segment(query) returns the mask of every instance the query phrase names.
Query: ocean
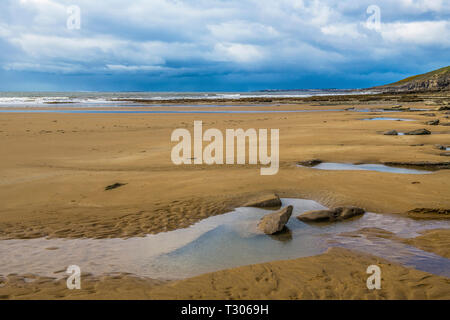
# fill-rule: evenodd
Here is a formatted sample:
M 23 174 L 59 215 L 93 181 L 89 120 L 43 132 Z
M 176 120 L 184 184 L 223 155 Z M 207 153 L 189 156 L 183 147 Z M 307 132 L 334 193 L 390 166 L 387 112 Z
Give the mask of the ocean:
M 140 102 L 126 101 L 123 100 L 157 101 L 172 100 L 175 102 L 178 100 L 195 100 L 199 99 L 215 101 L 224 99 L 235 100 L 250 98 L 288 98 L 330 95 L 356 94 L 371 93 L 352 90 L 301 90 L 293 91 L 269 91 L 247 92 L 0 92 L 0 107 L 30 107 L 49 106 L 49 105 L 61 107 L 65 106 L 72 107 L 112 107 L 135 106 Z

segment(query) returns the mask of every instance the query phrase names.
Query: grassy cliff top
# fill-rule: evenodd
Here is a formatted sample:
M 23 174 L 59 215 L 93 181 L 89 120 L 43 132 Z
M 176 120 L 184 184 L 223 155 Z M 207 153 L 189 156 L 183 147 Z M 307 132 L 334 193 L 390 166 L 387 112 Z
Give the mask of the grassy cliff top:
M 404 79 L 397 82 L 385 85 L 386 86 L 392 86 L 403 85 L 409 82 L 422 81 L 439 78 L 445 76 L 450 76 L 450 66 L 448 66 L 430 72 L 413 76 Z

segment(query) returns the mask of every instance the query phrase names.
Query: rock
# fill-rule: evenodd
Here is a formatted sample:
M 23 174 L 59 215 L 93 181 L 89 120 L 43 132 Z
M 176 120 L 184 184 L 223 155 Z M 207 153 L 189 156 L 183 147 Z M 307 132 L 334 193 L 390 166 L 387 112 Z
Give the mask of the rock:
M 261 219 L 257 227 L 266 234 L 272 235 L 283 230 L 285 226 L 292 214 L 293 208 L 291 205 L 276 212 L 268 214 Z
M 410 108 L 408 107 L 404 107 L 401 105 L 393 105 L 395 106 L 383 108 L 384 111 L 410 111 Z
M 405 214 L 410 217 L 418 219 L 424 218 L 439 219 L 449 219 L 450 217 L 450 209 L 446 208 L 416 208 L 405 213 Z
M 450 156 L 450 152 L 444 152 L 446 153 L 441 153 L 440 156 L 448 156 L 446 157 Z
M 302 214 L 297 217 L 300 220 L 305 222 L 326 221 L 331 221 L 348 219 L 365 213 L 365 210 L 357 207 L 339 207 L 329 210 L 323 210 L 309 211 Z
M 274 194 L 271 194 L 263 196 L 251 201 L 244 205 L 246 207 L 257 207 L 261 208 L 274 207 L 280 207 L 282 204 L 280 199 L 278 195 Z
M 362 215 L 365 213 L 365 210 L 361 208 L 355 207 L 338 207 L 334 209 L 334 210 L 337 215 L 338 219 L 347 219 L 351 218 L 355 216 Z
M 398 132 L 395 130 L 390 130 L 383 133 L 385 135 L 398 135 Z
M 435 147 L 440 150 L 446 150 L 446 147 L 442 145 L 436 144 Z
M 333 215 L 332 210 L 316 210 L 314 211 L 308 211 L 303 213 L 296 218 L 300 220 L 301 221 L 307 222 L 316 221 L 329 221 Z
M 115 183 L 111 185 L 107 185 L 109 186 L 105 187 L 105 191 L 107 191 L 115 189 L 120 187 L 126 185 L 125 183 Z
M 441 106 L 439 107 L 438 107 L 434 110 L 439 111 L 445 111 L 450 110 L 450 106 Z
M 439 119 L 435 119 L 437 120 L 433 120 L 425 122 L 426 125 L 439 125 L 439 121 L 440 123 Z
M 419 115 L 431 117 L 435 117 L 437 115 L 434 113 L 423 113 Z
M 298 165 L 300 165 L 308 167 L 313 167 L 323 162 L 322 161 L 322 160 L 317 159 L 314 159 L 310 160 L 302 161 L 298 162 Z
M 418 162 L 384 162 L 383 164 L 388 166 L 397 167 L 417 168 L 421 169 L 430 170 L 435 170 L 450 169 L 450 162 L 433 162 L 422 161 Z
M 432 133 L 429 130 L 425 129 L 419 129 L 415 130 L 405 133 L 405 135 L 429 135 Z

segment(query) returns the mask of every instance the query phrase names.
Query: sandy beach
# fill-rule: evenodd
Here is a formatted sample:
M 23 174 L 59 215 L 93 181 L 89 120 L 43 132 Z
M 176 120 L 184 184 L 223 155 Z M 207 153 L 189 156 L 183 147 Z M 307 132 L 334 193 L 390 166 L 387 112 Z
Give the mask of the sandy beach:
M 415 315 L 436 300 L 450 300 L 450 1 L 340 1 L 336 0 L 256 1 L 251 0 L 195 1 L 170 0 L 110 1 L 21 0 L 0 2 L 0 306 L 10 307 L 16 317 L 27 311 L 35 314 L 92 316 L 91 308 L 103 318 L 107 312 L 127 318 L 134 313 L 170 319 L 277 319 L 311 311 L 347 316 L 361 300 L 406 300 L 397 308 Z M 364 310 L 381 313 L 383 305 L 397 307 L 393 301 L 369 303 Z M 80 303 L 53 300 L 94 300 L 87 309 Z M 113 300 L 94 308 L 95 300 Z M 431 300 L 423 307 L 418 300 Z M 146 300 L 137 303 L 122 300 Z
M 0 117 L 0 137 L 2 165 L 0 169 L 0 239 L 75 238 L 124 238 L 139 237 L 188 227 L 208 217 L 223 214 L 243 205 L 252 199 L 275 193 L 281 197 L 313 200 L 326 207 L 357 206 L 369 212 L 395 214 L 414 219 L 440 219 L 447 222 L 450 215 L 450 170 L 443 169 L 420 175 L 365 171 L 330 171 L 298 166 L 299 162 L 316 159 L 329 163 L 374 164 L 397 163 L 409 168 L 428 169 L 449 168 L 448 151 L 439 150 L 436 145 L 450 146 L 448 111 L 435 111 L 438 106 L 417 102 L 402 102 L 403 106 L 421 110 L 386 112 L 378 110 L 398 105 L 397 101 L 380 100 L 372 101 L 341 101 L 337 103 L 309 102 L 269 105 L 225 106 L 219 110 L 276 110 L 281 112 L 271 113 L 176 114 L 110 114 L 2 113 Z M 449 299 L 450 279 L 401 266 L 378 257 L 339 248 L 333 248 L 321 255 L 285 261 L 277 261 L 219 271 L 175 282 L 142 278 L 126 274 L 87 278 L 85 288 L 77 293 L 67 291 L 63 280 L 54 280 L 34 276 L 37 280 L 30 283 L 23 281 L 24 275 L 2 275 L 0 286 L 0 298 L 51 298 L 112 299 L 116 298 L 159 299 Z M 195 120 L 202 120 L 205 128 L 229 129 L 276 128 L 280 129 L 280 168 L 277 175 L 261 176 L 258 165 L 173 165 L 170 156 L 174 143 L 169 140 L 175 127 L 192 130 Z M 427 232 L 415 238 L 398 241 L 448 258 L 448 229 Z M 384 290 L 377 292 L 367 290 L 365 268 L 373 263 L 383 265 Z M 427 128 L 432 135 L 391 136 L 382 134 L 390 129 L 405 132 Z M 141 106 L 139 110 L 171 110 L 169 106 Z M 388 121 L 365 120 L 379 117 L 391 117 L 415 121 Z M 217 107 L 193 106 L 183 110 L 217 110 Z M 440 125 L 428 125 L 424 122 L 439 118 Z M 124 184 L 110 191 L 105 188 L 116 183 Z

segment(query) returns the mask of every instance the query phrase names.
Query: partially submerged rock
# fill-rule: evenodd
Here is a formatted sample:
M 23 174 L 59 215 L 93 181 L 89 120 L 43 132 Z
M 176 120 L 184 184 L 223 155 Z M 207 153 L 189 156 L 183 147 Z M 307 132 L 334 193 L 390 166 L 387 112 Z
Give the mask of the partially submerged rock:
M 340 219 L 347 219 L 351 218 L 355 216 L 363 215 L 365 212 L 365 210 L 361 208 L 355 207 L 338 207 L 334 209 L 334 210 L 337 215 L 337 218 Z
M 319 210 L 309 211 L 302 214 L 297 217 L 300 221 L 308 222 L 329 221 L 343 220 L 347 219 L 364 214 L 365 210 L 361 208 L 351 206 L 349 207 L 338 207 L 333 209 L 327 210 Z
M 383 133 L 385 135 L 398 135 L 398 132 L 395 130 L 390 130 Z
M 271 235 L 279 232 L 283 230 L 285 226 L 292 214 L 293 208 L 291 205 L 276 212 L 268 214 L 261 219 L 258 225 L 259 230 L 263 231 L 266 235 L 267 234 Z
M 246 207 L 256 207 L 263 208 L 276 207 L 280 207 L 282 204 L 280 199 L 278 195 L 276 194 L 268 194 L 270 195 L 265 195 L 255 199 L 251 201 L 244 205 Z
M 333 216 L 332 210 L 315 210 L 313 211 L 308 211 L 303 213 L 296 218 L 300 220 L 306 222 L 315 221 L 326 221 L 330 220 Z
M 425 129 L 419 129 L 415 130 L 405 133 L 405 135 L 429 135 L 432 133 L 429 130 Z
M 303 161 L 298 162 L 298 165 L 301 165 L 307 167 L 313 167 L 322 163 L 324 161 L 317 159 L 313 159 L 309 160 Z

